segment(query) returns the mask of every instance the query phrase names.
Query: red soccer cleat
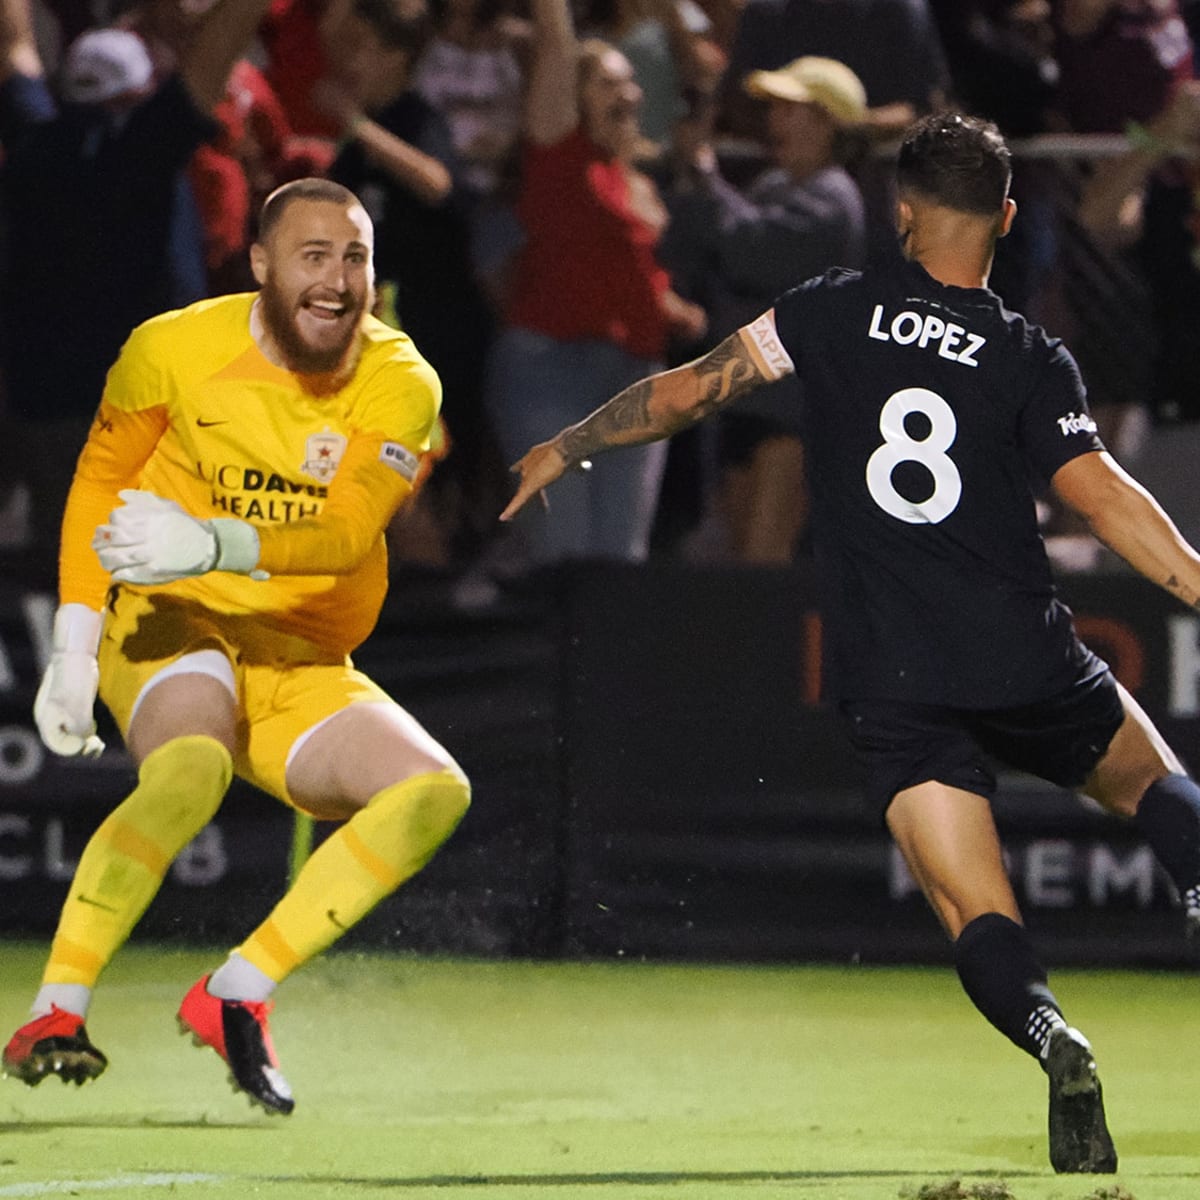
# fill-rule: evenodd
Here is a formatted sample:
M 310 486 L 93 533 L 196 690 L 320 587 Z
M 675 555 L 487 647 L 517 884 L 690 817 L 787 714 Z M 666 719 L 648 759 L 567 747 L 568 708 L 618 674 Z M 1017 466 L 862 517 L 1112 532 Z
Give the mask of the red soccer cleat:
M 50 1013 L 36 1018 L 17 1030 L 3 1051 L 3 1074 L 15 1076 L 30 1086 L 35 1086 L 50 1075 L 58 1075 L 64 1083 L 73 1082 L 79 1085 L 102 1074 L 108 1065 L 105 1055 L 90 1043 L 83 1018 L 53 1005 Z
M 247 1094 L 252 1104 L 257 1104 L 269 1113 L 290 1114 L 295 1106 L 292 1092 L 279 1067 L 267 1022 L 272 1005 L 265 1002 L 223 1000 L 210 994 L 206 986 L 210 976 L 206 976 L 191 988 L 183 1000 L 178 1015 L 181 1032 L 190 1034 L 195 1045 L 206 1045 L 214 1049 L 231 1068 L 230 1081 L 234 1088 Z

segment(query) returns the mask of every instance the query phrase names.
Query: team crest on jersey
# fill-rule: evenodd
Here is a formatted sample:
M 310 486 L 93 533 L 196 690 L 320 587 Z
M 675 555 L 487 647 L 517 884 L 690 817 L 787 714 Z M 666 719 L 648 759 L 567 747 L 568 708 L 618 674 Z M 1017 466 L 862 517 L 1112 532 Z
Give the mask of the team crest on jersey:
M 301 465 L 300 470 L 323 484 L 329 482 L 335 476 L 348 441 L 343 435 L 327 430 L 320 433 L 311 435 L 307 438 L 305 460 Z

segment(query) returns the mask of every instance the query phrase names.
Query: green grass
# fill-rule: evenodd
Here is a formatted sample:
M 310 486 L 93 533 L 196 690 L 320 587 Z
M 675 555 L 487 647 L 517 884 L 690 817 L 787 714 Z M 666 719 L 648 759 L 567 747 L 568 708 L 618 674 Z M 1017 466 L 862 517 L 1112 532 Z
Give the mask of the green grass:
M 273 1024 L 276 1045 L 298 1100 L 291 1118 L 268 1118 L 228 1090 L 220 1060 L 175 1034 L 174 1011 L 187 986 L 220 955 L 129 946 L 106 974 L 89 1019 L 90 1032 L 112 1062 L 104 1078 L 79 1090 L 52 1080 L 33 1090 L 9 1079 L 0 1084 L 0 1197 L 214 1197 L 543 1200 L 777 1200 L 888 1200 L 959 1179 L 961 1195 L 994 1195 L 999 1180 L 1017 1200 L 1173 1200 L 1200 1196 L 1200 1123 L 1192 1089 L 1200 1073 L 1200 1020 L 1194 979 L 1182 974 L 1058 972 L 1054 981 L 1061 1001 L 1097 1047 L 1122 1173 L 1113 1177 L 1055 1177 L 1045 1158 L 1045 1082 L 1037 1068 L 974 1014 L 950 970 L 485 962 L 344 954 L 312 964 L 281 988 Z M 44 946 L 0 944 L 0 1020 L 4 1034 L 21 1023 L 39 973 Z

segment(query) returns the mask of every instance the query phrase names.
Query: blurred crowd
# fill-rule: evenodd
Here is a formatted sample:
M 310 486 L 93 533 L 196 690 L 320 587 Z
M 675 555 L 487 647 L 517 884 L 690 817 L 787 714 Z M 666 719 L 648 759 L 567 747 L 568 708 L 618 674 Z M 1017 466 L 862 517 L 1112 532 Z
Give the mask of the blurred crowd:
M 890 144 L 913 117 L 949 104 L 992 118 L 1019 148 L 1050 135 L 1086 135 L 1101 151 L 1064 156 L 1017 152 L 1013 192 L 1021 213 L 996 262 L 991 285 L 1008 302 L 1067 339 L 1083 365 L 1104 439 L 1118 454 L 1145 430 L 1200 422 L 1200 82 L 1196 82 L 1200 0 L 275 0 L 228 70 L 224 0 L 0 0 L 0 381 L 11 460 L 0 536 L 29 542 L 52 572 L 63 498 L 109 365 L 134 324 L 162 310 L 251 285 L 247 254 L 260 201 L 282 181 L 324 174 L 354 189 L 375 221 L 379 316 L 409 332 L 444 381 L 437 468 L 388 533 L 396 567 L 501 573 L 576 558 L 791 564 L 806 553 L 805 467 L 794 378 L 670 442 L 601 459 L 554 495 L 553 509 L 498 526 L 515 457 L 638 378 L 710 348 L 804 277 L 897 252 L 891 231 Z M 1108 295 L 1115 277 L 1140 298 L 1146 331 L 1131 353 L 1129 300 Z M 1121 271 L 1062 266 L 1066 246 Z

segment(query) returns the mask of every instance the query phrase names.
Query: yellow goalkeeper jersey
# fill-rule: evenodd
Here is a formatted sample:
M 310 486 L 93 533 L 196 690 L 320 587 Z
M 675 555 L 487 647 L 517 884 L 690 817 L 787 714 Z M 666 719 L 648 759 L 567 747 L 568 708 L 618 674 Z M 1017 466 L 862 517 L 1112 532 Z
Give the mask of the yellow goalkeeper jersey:
M 217 613 L 255 615 L 281 633 L 300 637 L 329 652 L 348 653 L 371 632 L 387 589 L 384 529 L 413 485 L 437 418 L 442 393 L 437 375 L 405 335 L 368 316 L 364 323 L 360 356 L 351 378 L 335 391 L 315 391 L 315 380 L 274 366 L 260 351 L 249 329 L 254 293 L 210 299 L 154 318 L 134 330 L 109 373 L 97 416 L 81 454 L 64 519 L 60 572 L 60 600 L 102 608 L 110 580 L 91 547 L 93 532 L 120 503 L 118 491 L 133 486 L 175 501 L 196 518 L 237 517 L 257 526 L 261 542 L 260 567 L 271 575 L 265 582 L 229 572 L 216 572 L 138 591 L 161 591 L 201 602 Z

